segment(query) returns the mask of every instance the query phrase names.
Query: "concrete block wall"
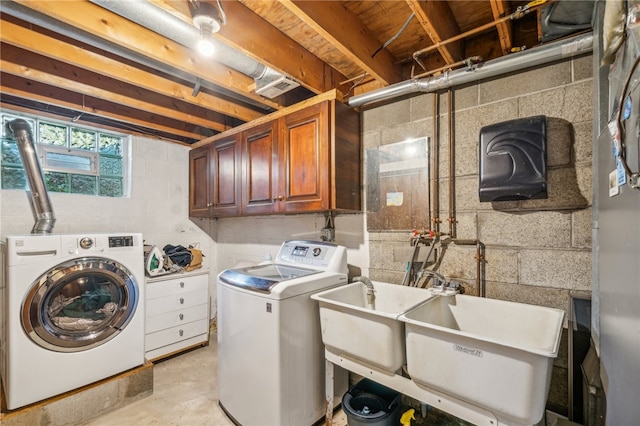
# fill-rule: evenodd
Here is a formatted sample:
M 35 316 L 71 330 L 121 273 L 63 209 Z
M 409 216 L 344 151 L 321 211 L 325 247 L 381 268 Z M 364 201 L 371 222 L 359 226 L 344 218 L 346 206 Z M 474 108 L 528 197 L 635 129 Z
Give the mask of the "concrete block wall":
M 585 55 L 537 68 L 452 89 L 452 124 L 455 153 L 454 175 L 456 238 L 478 240 L 486 245 L 485 272 L 487 297 L 552 307 L 568 311 L 570 293 L 589 294 L 591 289 L 592 121 L 592 55 Z M 548 198 L 540 200 L 480 203 L 478 195 L 478 146 L 480 129 L 487 124 L 543 114 L 547 117 L 547 160 Z M 448 93 L 418 94 L 363 111 L 363 137 L 365 149 L 424 136 L 433 137 L 434 96 L 438 108 L 439 184 L 440 232 L 449 232 L 449 140 Z M 411 232 L 368 232 L 370 255 L 370 278 L 400 284 L 412 252 L 409 242 Z M 477 295 L 475 247 L 450 245 L 439 271 L 463 284 L 467 293 Z M 562 350 L 555 364 L 550 404 L 562 408 L 567 406 L 567 360 L 565 331 Z

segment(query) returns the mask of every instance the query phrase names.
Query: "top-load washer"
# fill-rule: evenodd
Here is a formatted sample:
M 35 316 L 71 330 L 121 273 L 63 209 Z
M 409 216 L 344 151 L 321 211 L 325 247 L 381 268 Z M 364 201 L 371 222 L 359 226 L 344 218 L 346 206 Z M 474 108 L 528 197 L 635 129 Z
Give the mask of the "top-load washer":
M 81 387 L 138 366 L 144 364 L 144 275 L 142 234 L 137 233 L 8 236 L 2 245 L 5 268 L 5 277 L 0 288 L 0 312 L 3 322 L 0 346 L 1 370 L 7 408 L 11 410 Z
M 223 271 L 218 276 L 217 289 L 218 335 L 218 390 L 219 404 L 234 422 L 246 426 L 258 426 L 313 425 L 325 415 L 324 347 L 321 338 L 318 303 L 309 296 L 319 291 L 347 283 L 348 271 L 345 247 L 327 242 L 299 241 L 284 241 L 274 262 Z M 336 369 L 337 381 L 336 394 L 341 395 L 347 388 L 346 372 Z

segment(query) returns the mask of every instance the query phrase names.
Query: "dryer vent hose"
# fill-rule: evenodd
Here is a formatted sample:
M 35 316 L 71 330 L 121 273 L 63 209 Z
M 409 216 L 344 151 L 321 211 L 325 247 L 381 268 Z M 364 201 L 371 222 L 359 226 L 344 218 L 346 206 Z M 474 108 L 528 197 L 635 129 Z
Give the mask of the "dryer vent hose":
M 17 144 L 18 148 L 23 164 L 29 187 L 27 193 L 35 221 L 31 234 L 47 234 L 52 232 L 56 220 L 48 194 L 43 172 L 36 151 L 30 126 L 26 120 L 22 119 L 16 119 L 6 123 L 7 133 L 13 136 Z

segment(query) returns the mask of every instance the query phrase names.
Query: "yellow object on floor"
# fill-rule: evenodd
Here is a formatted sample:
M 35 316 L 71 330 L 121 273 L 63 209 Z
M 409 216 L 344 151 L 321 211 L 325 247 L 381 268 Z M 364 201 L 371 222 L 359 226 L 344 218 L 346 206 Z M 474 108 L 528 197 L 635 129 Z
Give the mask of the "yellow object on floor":
M 410 426 L 411 424 L 411 420 L 415 420 L 415 415 L 414 417 L 415 410 L 412 408 L 403 413 L 400 419 L 400 423 L 404 426 Z

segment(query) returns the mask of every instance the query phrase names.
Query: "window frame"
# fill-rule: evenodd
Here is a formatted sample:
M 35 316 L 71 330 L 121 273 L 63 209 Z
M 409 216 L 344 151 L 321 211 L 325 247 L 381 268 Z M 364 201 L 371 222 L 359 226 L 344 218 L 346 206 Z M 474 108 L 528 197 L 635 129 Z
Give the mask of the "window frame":
M 10 115 L 10 119 L 21 118 L 29 122 L 34 139 L 34 143 L 43 173 L 66 173 L 69 178 L 74 175 L 96 176 L 96 186 L 94 194 L 85 194 L 81 192 L 71 192 L 71 185 L 67 191 L 52 191 L 50 192 L 113 198 L 130 198 L 131 192 L 132 146 L 132 135 L 97 127 L 93 127 L 42 116 L 20 112 L 5 108 L 0 108 L 0 116 L 2 120 L 0 133 L 4 139 L 9 137 L 4 126 L 6 117 Z M 66 130 L 65 145 L 41 143 L 40 127 L 41 123 L 51 124 L 57 126 L 64 126 Z M 88 158 L 91 170 L 85 170 L 68 167 L 52 165 L 51 159 L 47 157 L 48 153 L 60 154 Z M 94 133 L 96 140 L 95 146 L 90 150 L 70 147 L 73 128 Z M 101 173 L 101 159 L 101 158 L 121 158 L 122 164 L 121 176 L 117 176 Z M 121 195 L 108 195 L 100 194 L 100 179 L 121 179 Z M 100 144 L 101 136 L 115 137 L 120 140 L 120 152 L 116 155 L 105 152 L 100 152 Z M 29 188 L 27 183 L 23 190 Z M 23 170 L 25 165 L 20 164 Z
M 53 171 L 94 176 L 100 177 L 99 164 L 100 152 L 64 147 L 55 145 L 36 143 L 38 153 L 42 167 L 44 171 Z M 67 167 L 61 167 L 50 164 L 47 154 L 51 153 L 67 155 L 78 157 L 88 158 L 90 162 L 90 169 L 89 171 Z

